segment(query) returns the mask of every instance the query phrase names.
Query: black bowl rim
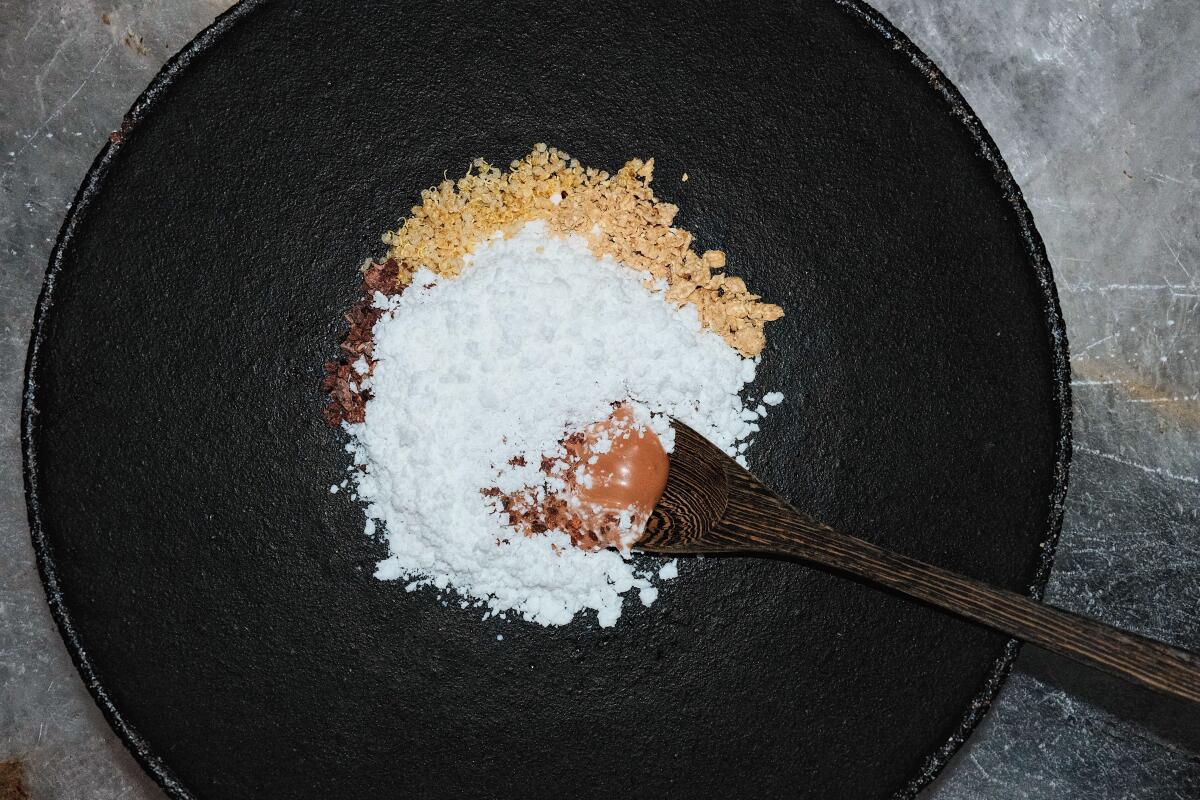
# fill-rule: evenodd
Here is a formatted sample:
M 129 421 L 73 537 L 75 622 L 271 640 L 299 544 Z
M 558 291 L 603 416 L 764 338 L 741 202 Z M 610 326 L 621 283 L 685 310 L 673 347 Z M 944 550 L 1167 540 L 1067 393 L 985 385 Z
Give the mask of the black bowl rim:
M 56 239 L 36 307 L 26 364 L 21 417 L 21 439 L 24 479 L 32 541 L 49 608 L 75 666 L 107 721 L 143 769 L 175 800 L 196 800 L 115 706 L 95 670 L 75 628 L 60 587 L 52 551 L 42 523 L 34 439 L 37 425 L 36 378 L 56 281 L 63 268 L 64 257 L 80 223 L 101 191 L 104 180 L 128 132 L 149 115 L 177 78 L 198 57 L 219 41 L 225 32 L 269 0 L 240 0 L 169 59 L 124 116 L 119 129 L 113 132 L 87 172 Z M 960 92 L 920 48 L 864 0 L 831 0 L 903 55 L 944 101 L 992 167 L 993 176 L 1016 216 L 1026 252 L 1042 291 L 1043 309 L 1052 358 L 1052 378 L 1059 429 L 1055 446 L 1054 483 L 1040 559 L 1027 595 L 1040 600 L 1048 581 L 1061 528 L 1072 449 L 1072 421 L 1069 350 L 1063 318 L 1049 260 L 1027 204 L 992 138 Z M 903 800 L 915 797 L 943 769 L 986 714 L 1012 668 L 1020 647 L 1019 640 L 1010 639 L 950 737 L 930 754 L 894 797 Z

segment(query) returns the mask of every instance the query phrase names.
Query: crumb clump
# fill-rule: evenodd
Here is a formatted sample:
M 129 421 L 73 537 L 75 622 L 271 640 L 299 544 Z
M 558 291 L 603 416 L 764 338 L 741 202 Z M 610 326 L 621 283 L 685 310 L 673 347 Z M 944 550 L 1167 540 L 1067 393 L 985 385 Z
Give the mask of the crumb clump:
M 363 380 L 373 372 L 375 362 L 373 328 L 383 314 L 383 309 L 375 304 L 376 293 L 389 297 L 402 293 L 403 286 L 399 281 L 400 267 L 394 260 L 388 259 L 382 263 L 368 262 L 362 267 L 361 297 L 344 316 L 350 327 L 340 346 L 343 356 L 325 363 L 322 389 L 329 397 L 322 414 L 330 426 L 337 427 L 344 423 L 358 424 L 365 420 L 366 403 L 371 393 L 362 386 Z
M 757 357 L 765 346 L 764 323 L 783 317 L 783 309 L 751 293 L 742 279 L 721 272 L 727 262 L 723 251 L 694 252 L 690 232 L 672 226 L 678 207 L 656 199 L 652 187 L 654 160 L 632 159 L 614 174 L 583 166 L 563 152 L 539 143 L 526 157 L 511 162 L 507 172 L 479 158 L 459 181 L 446 180 L 422 193 L 422 199 L 398 229 L 385 233 L 382 240 L 390 247 L 387 258 L 397 266 L 396 280 L 401 288 L 410 282 L 415 271 L 423 267 L 441 276 L 456 277 L 463 267 L 463 257 L 498 230 L 509 236 L 526 222 L 543 218 L 556 235 L 576 234 L 584 238 L 595 257 L 609 256 L 638 271 L 648 272 L 655 283 L 666 284 L 666 298 L 678 305 L 695 305 L 701 324 L 713 331 L 745 357 Z

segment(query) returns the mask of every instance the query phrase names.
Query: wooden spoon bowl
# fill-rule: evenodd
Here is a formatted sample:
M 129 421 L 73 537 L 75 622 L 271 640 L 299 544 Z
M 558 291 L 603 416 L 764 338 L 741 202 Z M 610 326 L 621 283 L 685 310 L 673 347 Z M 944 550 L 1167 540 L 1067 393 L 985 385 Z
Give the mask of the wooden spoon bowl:
M 862 578 L 1118 676 L 1174 696 L 1200 703 L 1200 656 L 1034 600 L 875 546 L 865 540 L 838 532 L 795 509 L 734 460 L 689 427 L 675 421 L 676 442 L 664 493 L 635 547 L 644 552 L 668 555 L 697 554 L 760 554 L 798 558 Z

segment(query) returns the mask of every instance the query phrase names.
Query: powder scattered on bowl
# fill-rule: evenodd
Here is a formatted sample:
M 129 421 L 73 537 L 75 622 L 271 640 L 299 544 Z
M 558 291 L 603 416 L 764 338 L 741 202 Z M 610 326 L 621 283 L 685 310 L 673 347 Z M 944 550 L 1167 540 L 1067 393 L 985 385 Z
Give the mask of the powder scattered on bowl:
M 646 606 L 658 596 L 651 579 L 668 580 L 678 574 L 674 561 L 655 573 L 636 574 L 626 552 L 577 548 L 585 539 L 565 526 L 523 525 L 508 498 L 522 496 L 534 504 L 561 495 L 568 483 L 545 465 L 570 459 L 568 440 L 623 408 L 637 431 L 658 436 L 668 453 L 674 445 L 670 417 L 685 422 L 744 463 L 744 454 L 766 408 L 745 409 L 739 394 L 753 380 L 765 322 L 783 313 L 750 293 L 740 279 L 713 272 L 724 265 L 724 254 L 691 252 L 691 235 L 670 226 L 676 209 L 655 199 L 649 188 L 652 162 L 632 161 L 614 176 L 583 168 L 557 151 L 541 146 L 505 173 L 476 161 L 476 173 L 431 190 L 398 231 L 388 234 L 389 259 L 364 267 L 365 300 L 350 311 L 344 358 L 329 365 L 327 418 L 350 432 L 357 497 L 366 504 L 368 533 L 383 532 L 390 555 L 377 566 L 377 578 L 405 580 L 409 591 L 425 585 L 453 589 L 494 616 L 510 610 L 543 625 L 565 624 L 582 610 L 595 609 L 600 626 L 613 625 L 621 613 L 622 595 L 635 588 Z

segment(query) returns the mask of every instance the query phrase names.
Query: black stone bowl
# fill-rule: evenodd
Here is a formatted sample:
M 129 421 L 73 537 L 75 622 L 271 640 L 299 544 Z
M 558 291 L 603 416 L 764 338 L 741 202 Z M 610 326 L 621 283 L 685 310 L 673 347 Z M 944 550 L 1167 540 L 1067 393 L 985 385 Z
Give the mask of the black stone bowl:
M 928 59 L 876 13 L 858 2 L 533 3 L 247 2 L 238 5 L 172 60 L 137 103 L 89 173 L 59 237 L 40 302 L 28 366 L 23 443 L 33 535 L 51 606 L 75 661 L 112 725 L 173 798 L 573 797 L 908 797 L 929 781 L 984 713 L 1016 652 L 1015 642 L 956 618 L 823 571 L 784 561 L 713 558 L 689 562 L 650 610 L 631 599 L 617 628 L 602 629 L 585 616 L 560 629 L 492 620 L 370 576 L 385 547 L 362 534 L 362 512 L 345 493 L 328 493 L 347 465 L 343 436 L 322 422 L 321 363 L 336 353 L 363 260 L 426 188 L 481 156 L 502 164 L 544 141 L 608 170 L 635 156 L 656 157 L 658 194 L 681 205 L 680 224 L 730 255 L 730 270 L 788 313 L 770 327 L 758 385 L 789 397 L 766 421 L 752 461 L 765 479 L 803 509 L 885 546 L 1033 596 L 1044 586 L 1060 518 L 1069 454 L 1069 373 L 1063 328 L 1046 254 L 1019 191 L 978 119 Z

